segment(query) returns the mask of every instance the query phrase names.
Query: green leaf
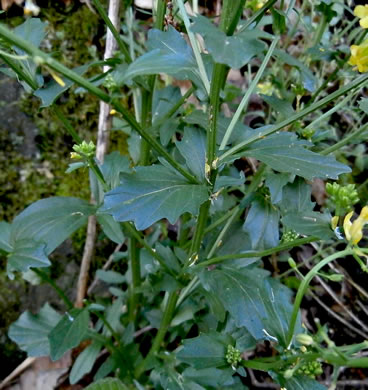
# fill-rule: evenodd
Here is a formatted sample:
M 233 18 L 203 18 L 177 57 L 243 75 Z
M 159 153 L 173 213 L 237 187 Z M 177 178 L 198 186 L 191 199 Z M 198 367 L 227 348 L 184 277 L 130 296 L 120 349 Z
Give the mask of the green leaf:
M 275 49 L 274 54 L 280 59 L 282 63 L 287 64 L 293 67 L 297 68 L 300 74 L 303 85 L 306 90 L 310 92 L 314 92 L 316 88 L 318 83 L 317 79 L 306 65 L 303 64 L 303 63 L 287 53 L 279 49 Z
M 34 315 L 28 311 L 25 312 L 10 326 L 8 335 L 10 339 L 18 345 L 20 349 L 27 352 L 28 356 L 36 357 L 41 356 L 48 356 L 50 353 L 50 349 L 48 337 L 49 333 L 53 329 L 60 319 L 61 317 L 55 310 L 46 303 L 40 310 L 38 314 Z
M 10 278 L 13 278 L 12 274 L 14 270 L 15 271 L 24 272 L 28 271 L 30 267 L 39 268 L 43 267 L 47 267 L 51 264 L 47 256 L 46 251 L 46 244 L 42 242 L 36 242 L 32 240 L 25 239 L 16 241 L 15 245 L 12 252 L 8 255 L 7 271 Z
M 200 78 L 197 71 L 196 62 L 191 48 L 178 31 L 177 31 L 170 25 L 166 32 L 155 29 L 150 30 L 148 33 L 147 47 L 148 51 L 129 65 L 122 79 L 124 81 L 134 78 L 140 75 L 148 75 L 162 73 L 172 75 L 179 79 L 189 79 L 193 81 L 197 84 L 201 84 Z
M 12 251 L 12 247 L 10 244 L 11 225 L 7 222 L 1 221 L 0 224 L 0 251 L 10 252 Z
M 168 113 L 171 108 L 180 100 L 182 96 L 179 88 L 171 85 L 167 87 L 160 89 L 155 89 L 153 97 L 152 108 L 152 123 L 154 124 L 161 118 Z
M 309 236 L 314 236 L 324 240 L 327 240 L 335 236 L 331 227 L 331 215 L 328 213 L 322 213 L 310 211 L 303 211 L 301 212 L 291 212 L 283 216 L 282 221 L 283 224 L 301 234 Z
M 206 386 L 205 388 L 211 387 L 216 388 L 224 388 L 225 384 L 232 383 L 232 378 L 233 372 L 232 368 L 225 369 L 218 369 L 214 367 L 201 369 L 200 370 L 189 367 L 183 371 L 182 376 L 187 379 L 192 381 L 202 386 Z
M 64 354 L 67 351 L 79 345 L 81 341 L 85 338 L 88 332 L 89 322 L 89 313 L 87 309 L 72 309 L 70 313 L 66 313 L 52 330 L 49 335 L 50 349 L 50 356 L 53 361 L 60 359 Z
M 368 114 L 368 98 L 361 98 L 359 102 L 359 107 L 364 113 Z
M 201 34 L 204 39 L 206 48 L 213 58 L 215 62 L 228 65 L 232 68 L 238 69 L 245 65 L 254 57 L 263 52 L 265 48 L 265 44 L 259 40 L 260 32 L 257 30 L 247 30 L 233 36 L 228 36 L 218 28 L 207 18 L 200 15 L 197 15 L 191 28 L 193 32 Z
M 125 237 L 122 231 L 120 224 L 114 220 L 112 216 L 107 214 L 102 214 L 97 216 L 97 220 L 98 222 L 101 226 L 103 231 L 109 239 L 118 244 L 120 244 L 124 242 L 125 241 Z
M 102 379 L 86 387 L 85 390 L 127 390 L 127 388 L 120 380 L 113 378 L 105 378 L 107 379 Z
M 205 179 L 206 150 L 206 139 L 205 135 L 201 130 L 193 128 L 187 127 L 184 130 L 184 135 L 181 141 L 176 143 L 176 145 L 183 157 L 185 158 L 186 164 L 189 169 L 199 180 L 204 181 Z
M 327 390 L 327 388 L 319 383 L 315 380 L 308 377 L 306 376 L 296 375 L 285 381 L 284 385 L 287 389 L 288 390 Z
M 121 155 L 118 151 L 115 151 L 105 156 L 104 162 L 100 168 L 103 174 L 105 180 L 108 186 L 112 189 L 116 187 L 120 184 L 120 175 L 122 172 L 127 173 L 131 172 L 129 158 L 126 156 Z
M 296 134 L 287 133 L 283 132 L 278 134 L 271 135 L 261 140 L 255 142 L 246 148 L 242 154 L 251 157 L 253 157 L 267 164 L 275 170 L 282 172 L 289 172 L 310 180 L 316 177 L 337 179 L 340 174 L 352 172 L 349 167 L 336 161 L 334 157 L 330 156 L 323 156 L 306 149 L 303 146 L 309 143 L 297 139 Z
M 235 321 L 237 327 L 245 327 L 256 340 L 265 340 L 278 341 L 283 347 L 287 347 L 287 335 L 290 317 L 293 307 L 290 302 L 291 298 L 291 291 L 274 279 L 266 277 L 266 273 L 263 270 L 246 268 L 243 272 L 236 268 L 224 267 L 221 269 L 216 268 L 203 274 L 201 279 L 204 283 L 204 287 L 214 294 L 219 294 L 219 297 L 223 304 Z M 302 332 L 299 324 L 296 328 L 296 333 Z
M 200 205 L 208 199 L 207 186 L 188 183 L 186 179 L 178 175 L 165 166 L 155 165 L 153 166 L 136 168 L 136 173 L 128 175 L 123 173 L 122 178 L 121 185 L 105 195 L 104 203 L 99 212 L 113 215 L 116 221 L 133 221 L 138 230 L 144 230 L 162 218 L 167 218 L 171 224 L 175 223 L 181 214 L 187 212 L 197 215 Z
M 114 284 L 120 284 L 125 282 L 126 280 L 125 276 L 115 271 L 108 270 L 110 271 L 102 270 L 97 270 L 96 275 L 97 278 L 107 283 Z
M 228 345 L 232 343 L 231 338 L 216 332 L 211 332 L 209 333 L 204 333 L 195 338 L 184 340 L 182 347 L 177 354 L 177 358 L 181 361 L 190 365 L 197 369 L 202 369 L 214 367 L 219 367 L 228 365 L 225 357 Z
M 88 216 L 93 214 L 95 207 L 83 200 L 78 198 L 68 197 L 53 197 L 40 200 L 32 204 L 17 216 L 12 223 L 11 234 L 11 245 L 15 245 L 19 240 L 33 240 L 38 243 L 42 242 L 46 244 L 45 252 L 48 255 L 67 238 L 78 229 L 87 223 Z
M 81 352 L 74 363 L 69 377 L 69 381 L 71 385 L 76 384 L 83 376 L 91 371 L 96 360 L 102 347 L 101 343 L 95 341 Z
M 295 213 L 300 213 L 312 211 L 314 209 L 315 203 L 311 201 L 311 185 L 307 184 L 304 179 L 300 178 L 296 178 L 293 183 L 290 183 L 283 188 L 282 195 L 282 201 L 280 204 L 280 209 L 282 214 Z
M 38 18 L 28 18 L 25 22 L 18 26 L 14 29 L 14 33 L 21 38 L 26 40 L 38 48 L 45 36 L 45 29 L 48 24 L 43 22 Z
M 242 229 L 249 235 L 251 242 L 251 248 L 254 250 L 263 250 L 277 246 L 279 242 L 279 212 L 274 206 L 263 198 L 259 198 L 253 201 Z
M 285 100 L 286 99 L 280 99 L 274 95 L 270 96 L 261 94 L 262 99 L 274 110 L 282 115 L 282 119 L 285 119 L 295 114 L 295 112 L 290 102 Z
M 269 188 L 271 195 L 271 200 L 272 204 L 278 204 L 282 199 L 282 192 L 285 185 L 289 182 L 290 178 L 290 174 L 283 174 L 270 172 L 266 174 L 266 176 L 265 185 Z
M 34 95 L 40 98 L 42 102 L 40 107 L 48 107 L 53 104 L 58 97 L 72 86 L 74 82 L 66 78 L 62 78 L 65 84 L 64 86 L 59 85 L 56 81 L 52 81 L 42 88 L 34 92 Z M 73 71 L 79 75 L 83 75 L 88 69 L 90 65 L 88 64 L 81 66 L 73 69 Z

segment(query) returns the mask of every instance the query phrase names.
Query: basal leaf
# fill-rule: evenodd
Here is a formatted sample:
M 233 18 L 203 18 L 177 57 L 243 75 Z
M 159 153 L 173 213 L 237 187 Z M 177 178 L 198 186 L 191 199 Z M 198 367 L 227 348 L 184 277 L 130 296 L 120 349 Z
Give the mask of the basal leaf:
M 78 198 L 68 197 L 53 197 L 40 200 L 32 204 L 28 207 L 15 218 L 12 224 L 10 241 L 12 246 L 16 245 L 17 241 L 24 240 L 32 240 L 38 243 L 46 243 L 45 253 L 48 255 L 59 245 L 75 231 L 87 223 L 88 216 L 93 214 L 95 207 L 83 200 Z
M 43 267 L 47 267 L 51 264 L 47 256 L 46 249 L 46 244 L 43 242 L 36 242 L 32 240 L 22 239 L 24 240 L 18 240 L 16 241 L 12 252 L 8 255 L 7 270 L 9 277 L 13 279 L 13 271 L 25 272 L 29 270 L 30 267 L 39 268 Z
M 69 381 L 72 385 L 77 383 L 83 376 L 91 371 L 96 360 L 102 347 L 101 343 L 95 341 L 81 352 L 74 363 L 69 377 Z
M 206 151 L 206 139 L 205 135 L 201 130 L 193 128 L 186 127 L 184 131 L 184 135 L 181 141 L 176 143 L 176 145 L 183 157 L 185 158 L 186 164 L 191 172 L 199 179 L 204 182 L 205 178 Z
M 25 312 L 10 326 L 8 335 L 10 339 L 17 343 L 20 348 L 21 349 L 27 352 L 28 356 L 36 357 L 41 356 L 48 356 L 50 353 L 50 349 L 48 337 L 49 333 L 56 325 L 60 319 L 61 316 L 52 308 L 46 303 L 41 309 L 38 314 L 34 315 L 28 311 Z
M 189 367 L 181 374 L 186 378 L 202 386 L 214 388 L 226 388 L 225 385 L 226 384 L 232 383 L 233 370 L 230 367 L 226 369 L 218 369 L 214 367 L 201 369 L 200 370 Z
M 50 354 L 51 359 L 55 361 L 59 359 L 69 350 L 79 345 L 82 340 L 86 337 L 89 325 L 89 313 L 87 309 L 72 309 L 70 312 L 65 314 L 49 334 Z
M 85 390 L 127 390 L 127 387 L 119 380 L 115 378 L 105 378 L 107 379 L 102 379 L 88 386 L 87 386 Z
M 228 36 L 212 23 L 209 19 L 197 14 L 191 29 L 193 32 L 201 34 L 204 39 L 206 48 L 216 62 L 228 65 L 232 68 L 238 69 L 245 65 L 254 57 L 263 52 L 265 48 L 265 44 L 258 39 L 260 32 L 257 30 L 248 30 L 233 36 Z
M 276 341 L 284 347 L 287 347 L 287 338 L 288 326 L 293 306 L 290 304 L 291 296 L 291 292 L 276 280 L 265 276 L 265 272 L 259 269 L 251 269 L 247 268 L 245 272 L 240 272 L 239 269 L 227 267 L 220 269 L 217 268 L 211 271 L 208 271 L 201 277 L 204 282 L 204 287 L 210 290 L 214 294 L 218 294 L 221 301 L 230 314 L 234 319 L 237 327 L 245 327 L 256 340 L 265 340 Z M 296 333 L 301 331 L 300 324 L 296 328 Z
M 289 172 L 310 180 L 316 177 L 337 179 L 340 174 L 351 172 L 349 167 L 336 161 L 333 156 L 323 156 L 306 149 L 304 147 L 307 143 L 298 139 L 294 134 L 284 132 L 272 135 L 255 142 L 245 149 L 244 155 L 255 158 L 267 164 L 275 170 L 282 172 Z
M 188 183 L 186 179 L 174 173 L 168 167 L 156 165 L 157 166 L 141 167 L 136 168 L 136 173 L 130 174 L 122 174 L 121 185 L 105 195 L 104 203 L 98 212 L 110 214 L 118 221 L 133 221 L 139 231 L 145 229 L 162 218 L 167 218 L 170 223 L 174 224 L 182 213 L 187 212 L 197 215 L 200 205 L 208 199 L 208 194 L 205 186 Z
M 167 31 L 162 31 L 155 29 L 150 30 L 148 34 L 147 47 L 148 51 L 129 65 L 122 80 L 125 81 L 141 75 L 164 73 L 174 76 L 179 79 L 189 79 L 193 81 L 197 84 L 201 83 L 197 70 L 196 62 L 191 48 L 181 35 L 170 25 Z
M 258 198 L 253 202 L 249 211 L 245 222 L 242 229 L 247 233 L 251 241 L 252 250 L 263 250 L 277 246 L 279 242 L 279 212 L 273 205 L 262 198 Z
M 319 383 L 315 380 L 308 377 L 306 376 L 296 375 L 285 381 L 284 385 L 287 389 L 288 390 L 327 390 L 327 388 Z
M 215 332 L 211 332 L 209 333 L 204 333 L 195 338 L 184 340 L 182 347 L 177 354 L 177 358 L 181 361 L 191 365 L 192 366 L 197 369 L 203 369 L 213 367 L 227 366 L 227 362 L 225 358 L 227 347 L 233 340 L 225 335 Z

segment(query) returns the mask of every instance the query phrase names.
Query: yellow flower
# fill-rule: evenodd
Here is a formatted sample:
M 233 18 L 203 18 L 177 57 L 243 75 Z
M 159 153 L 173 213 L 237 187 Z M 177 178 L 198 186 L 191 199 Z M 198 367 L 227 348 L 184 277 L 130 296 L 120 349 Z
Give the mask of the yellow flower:
M 363 235 L 363 229 L 364 225 L 368 223 L 368 206 L 364 206 L 361 212 L 357 219 L 352 223 L 351 218 L 354 212 L 350 212 L 345 216 L 343 225 L 346 238 L 354 245 L 358 244 L 361 239 L 362 239 Z
M 363 28 L 368 28 L 368 4 L 364 5 L 359 5 L 355 7 L 354 11 L 354 15 L 358 17 L 360 20 L 360 26 Z
M 350 65 L 357 66 L 359 72 L 368 72 L 368 39 L 359 45 L 352 45 L 350 48 L 351 52 L 351 56 L 348 62 Z

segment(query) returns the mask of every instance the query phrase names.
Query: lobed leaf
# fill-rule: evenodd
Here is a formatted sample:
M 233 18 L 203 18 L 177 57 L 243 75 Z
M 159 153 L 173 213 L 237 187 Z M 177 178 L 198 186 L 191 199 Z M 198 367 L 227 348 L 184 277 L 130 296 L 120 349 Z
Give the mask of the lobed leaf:
M 48 336 L 51 331 L 59 321 L 61 317 L 55 310 L 46 303 L 40 310 L 38 314 L 34 315 L 28 311 L 24 312 L 9 328 L 9 338 L 17 344 L 19 348 L 27 352 L 28 356 L 36 357 L 41 356 L 48 356 L 50 353 L 50 346 Z
M 99 213 L 104 213 L 111 214 L 115 220 L 120 222 L 127 221 L 134 221 L 135 225 L 138 230 L 146 229 L 154 223 L 163 218 L 167 218 L 170 223 L 174 224 L 182 213 L 188 212 L 197 215 L 200 205 L 208 199 L 208 193 L 205 185 L 195 184 L 191 184 L 184 178 L 178 175 L 165 166 L 154 165 L 147 167 L 140 167 L 136 168 L 136 173 L 130 174 L 122 174 L 121 185 L 115 189 L 107 193 L 105 197 L 103 206 L 99 209 Z

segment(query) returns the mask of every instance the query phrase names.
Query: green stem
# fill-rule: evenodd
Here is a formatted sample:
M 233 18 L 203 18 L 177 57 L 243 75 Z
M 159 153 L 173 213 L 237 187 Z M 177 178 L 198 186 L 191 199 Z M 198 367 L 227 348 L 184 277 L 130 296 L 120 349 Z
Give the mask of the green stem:
M 263 7 L 256 12 L 250 17 L 239 31 L 240 32 L 241 32 L 247 29 L 252 23 L 257 22 L 263 17 L 264 13 L 274 5 L 277 1 L 278 0 L 269 0 Z
M 181 166 L 166 150 L 156 139 L 145 131 L 136 120 L 132 114 L 122 105 L 118 99 L 111 100 L 110 96 L 97 87 L 95 85 L 60 63 L 28 42 L 13 33 L 4 26 L 0 24 L 0 37 L 20 48 L 32 56 L 39 63 L 44 63 L 49 67 L 72 81 L 81 86 L 101 100 L 113 106 L 124 118 L 130 126 L 140 134 L 142 138 L 146 140 L 159 154 L 163 156 L 168 163 L 192 183 L 198 183 L 197 178 Z
M 34 91 L 38 89 L 39 87 L 36 81 L 28 74 L 23 70 L 22 66 L 17 63 L 19 61 L 15 61 L 10 59 L 3 55 L 0 55 L 0 58 L 18 75 L 19 79 L 25 81 L 30 87 Z
M 368 125 L 365 125 L 360 128 L 335 144 L 327 148 L 320 152 L 320 154 L 325 155 L 327 155 L 334 152 L 339 149 L 348 144 L 353 140 L 363 133 L 368 129 Z
M 196 267 L 204 267 L 220 263 L 227 260 L 258 257 L 263 257 L 268 256 L 272 254 L 291 249 L 295 247 L 303 245 L 315 241 L 319 241 L 319 238 L 313 237 L 304 237 L 306 238 L 297 239 L 289 243 L 282 244 L 273 248 L 268 249 L 263 251 L 255 252 L 249 252 L 237 254 L 231 254 L 212 258 L 199 263 Z
M 325 15 L 323 13 L 322 15 L 322 22 L 320 22 L 316 31 L 315 38 L 313 42 L 313 46 L 315 46 L 320 43 L 321 40 L 327 26 L 327 19 Z
M 36 273 L 43 281 L 47 283 L 54 288 L 54 289 L 65 304 L 68 310 L 72 309 L 74 305 L 61 288 L 57 285 L 53 279 L 49 277 L 46 273 L 36 268 L 32 268 L 32 271 Z
M 125 44 L 122 40 L 119 33 L 116 29 L 115 27 L 108 16 L 108 15 L 99 0 L 92 0 L 93 3 L 99 14 L 102 18 L 114 37 L 120 49 L 124 56 L 127 63 L 128 63 L 132 62 L 129 51 Z
M 237 122 L 238 122 L 239 118 L 247 104 L 250 97 L 256 88 L 259 81 L 263 74 L 277 44 L 280 38 L 275 38 L 270 46 L 264 59 L 255 77 L 252 81 L 236 111 L 226 131 L 220 146 L 220 150 L 223 150 L 228 142 Z
M 173 317 L 175 310 L 177 301 L 179 296 L 176 290 L 170 293 L 162 319 L 160 326 L 154 340 L 151 348 L 148 354 L 141 364 L 137 366 L 135 372 L 135 376 L 137 379 L 144 373 L 146 366 L 147 362 L 158 352 L 164 339 Z
M 210 92 L 210 85 L 207 74 L 201 55 L 199 46 L 196 38 L 194 34 L 191 29 L 190 21 L 185 8 L 183 0 L 176 0 L 180 11 L 181 17 L 185 25 L 186 29 L 194 54 L 197 64 L 200 76 L 203 84 L 208 95 Z
M 279 123 L 267 128 L 267 129 L 258 132 L 258 134 L 248 138 L 248 139 L 231 148 L 219 157 L 219 162 L 223 161 L 223 160 L 241 150 L 246 146 L 256 141 L 274 133 L 292 124 L 296 121 L 317 110 L 323 107 L 327 104 L 348 92 L 351 90 L 361 86 L 368 81 L 368 75 L 361 75 L 355 79 L 355 80 L 324 98 L 316 102 Z
M 163 258 L 154 250 L 151 247 L 144 239 L 136 229 L 128 222 L 124 222 L 123 225 L 130 235 L 136 239 L 138 243 L 144 247 L 150 254 L 152 256 L 156 259 L 165 270 L 167 272 L 173 276 L 175 279 L 176 275 L 166 264 L 166 262 L 164 258 Z
M 93 311 L 94 314 L 102 321 L 105 326 L 109 331 L 117 343 L 120 348 L 121 346 L 121 338 L 119 334 L 115 331 L 110 323 L 105 317 L 103 314 L 98 311 Z
M 157 7 L 155 24 L 155 28 L 161 30 L 163 30 L 165 17 L 166 11 L 166 1 L 164 0 L 158 0 L 157 3 Z
M 339 258 L 344 257 L 353 253 L 353 249 L 345 249 L 345 250 L 335 253 L 329 256 L 317 264 L 310 270 L 302 281 L 300 285 L 296 296 L 290 321 L 288 334 L 287 339 L 287 345 L 289 345 L 292 341 L 300 306 L 303 298 L 308 288 L 311 281 L 322 268 L 329 263 L 334 260 Z
M 193 259 L 192 258 L 193 255 L 198 254 L 200 249 L 204 232 L 206 226 L 208 213 L 210 206 L 210 201 L 206 201 L 205 203 L 201 205 L 198 218 L 197 220 L 195 233 L 193 239 L 192 237 L 192 242 L 189 259 L 186 265 L 189 266 Z M 186 269 L 186 267 L 183 268 Z
M 82 143 L 82 139 L 75 130 L 68 119 L 66 118 L 60 109 L 57 105 L 53 105 L 52 109 L 54 113 L 55 113 L 57 117 L 64 126 L 68 132 L 72 137 L 74 141 L 78 144 Z
M 226 77 L 227 69 L 225 65 L 216 63 L 213 70 L 211 84 L 210 96 L 209 121 L 209 125 L 207 133 L 207 162 L 212 172 L 212 162 L 214 161 L 216 154 L 217 125 L 218 116 L 220 107 L 220 94 L 223 84 L 224 78 Z
M 131 322 L 135 321 L 138 315 L 138 311 L 139 295 L 136 291 L 141 284 L 141 276 L 140 261 L 139 254 L 137 246 L 137 241 L 135 237 L 131 237 L 129 245 L 129 253 L 131 268 L 132 282 L 129 289 L 129 306 L 128 310 L 129 314 L 128 317 Z

